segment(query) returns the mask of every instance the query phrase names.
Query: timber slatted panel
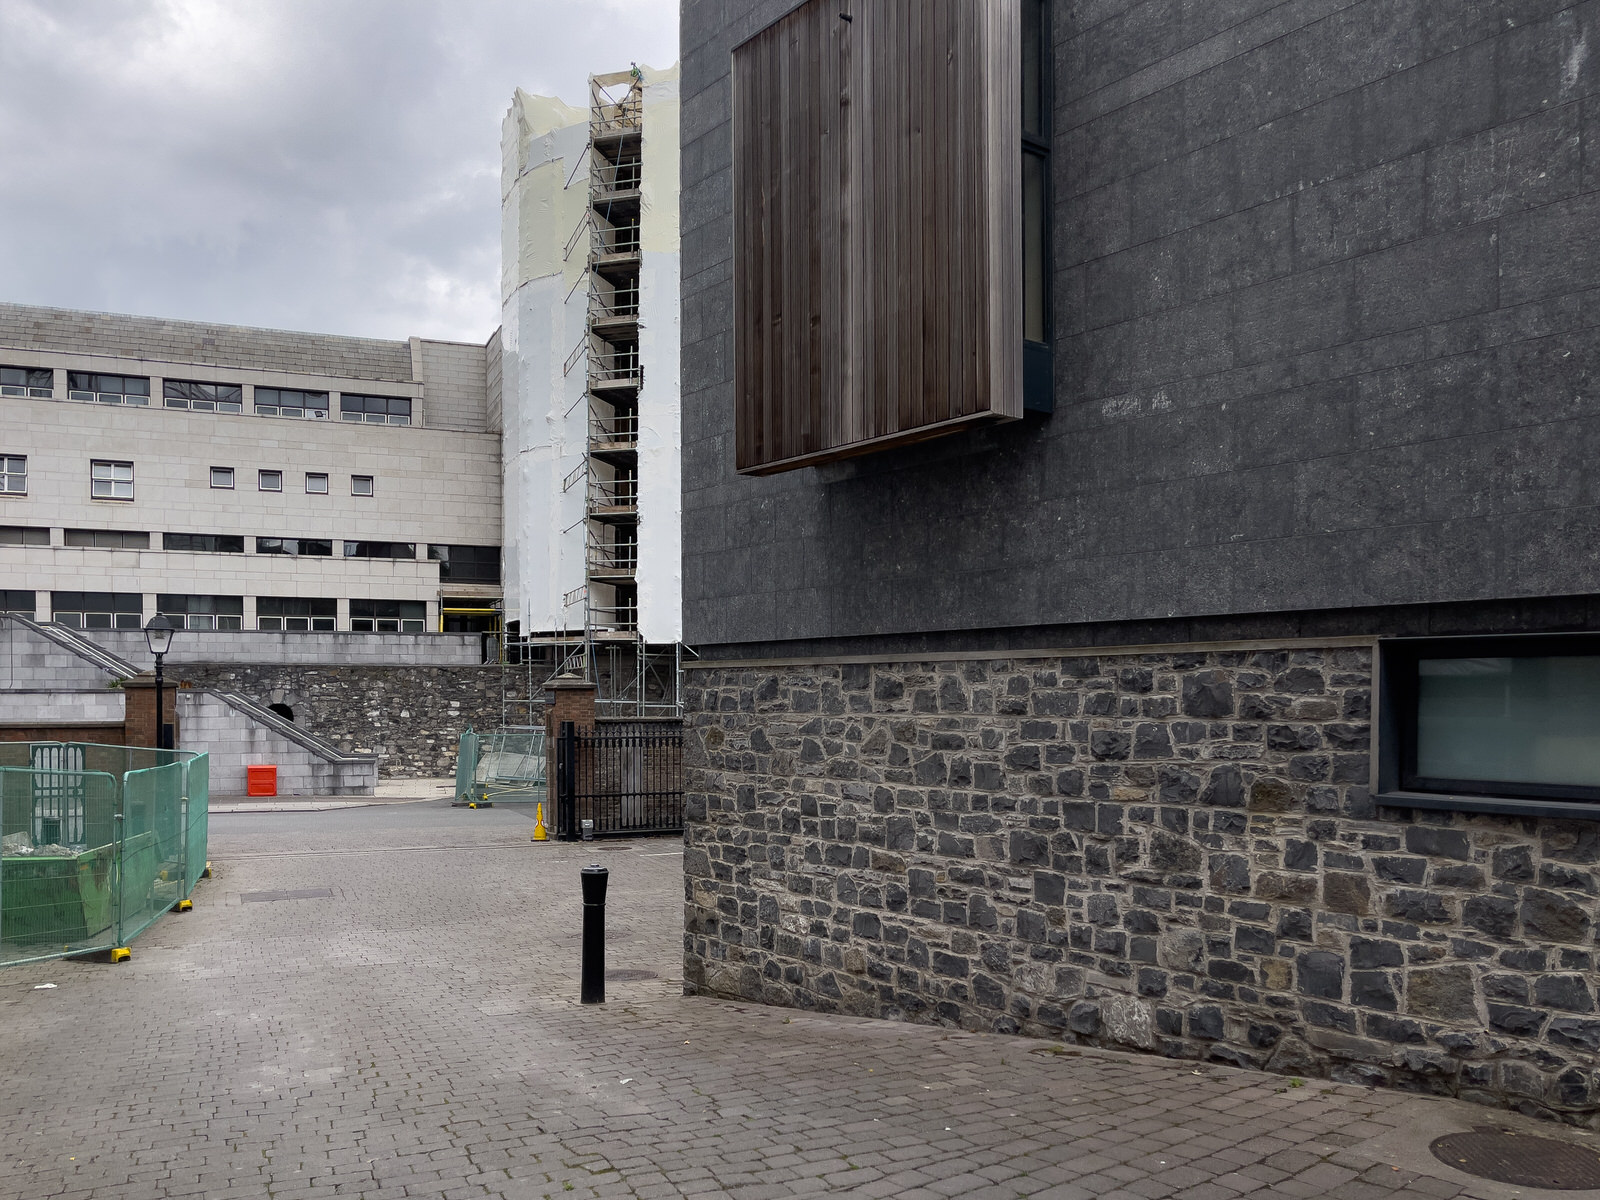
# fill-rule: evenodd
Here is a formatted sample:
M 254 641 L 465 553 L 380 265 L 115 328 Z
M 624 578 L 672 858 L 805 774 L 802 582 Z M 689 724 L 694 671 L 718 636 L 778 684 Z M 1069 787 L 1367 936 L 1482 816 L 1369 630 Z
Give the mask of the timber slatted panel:
M 840 18 L 841 3 L 810 0 L 733 51 L 733 120 L 736 451 L 739 471 L 766 474 L 943 433 L 961 425 L 1021 415 L 1020 16 L 1017 0 L 856 0 L 851 22 Z

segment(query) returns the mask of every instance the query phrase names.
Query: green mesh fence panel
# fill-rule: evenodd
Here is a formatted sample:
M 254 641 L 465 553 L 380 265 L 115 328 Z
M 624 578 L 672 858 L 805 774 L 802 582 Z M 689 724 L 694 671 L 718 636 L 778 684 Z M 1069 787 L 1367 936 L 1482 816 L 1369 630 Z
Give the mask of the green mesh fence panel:
M 4 839 L 0 862 L 0 965 L 122 946 L 190 892 L 205 867 L 209 768 L 206 755 L 82 743 L 0 743 L 0 833 Z
M 457 801 L 474 801 L 479 798 L 474 789 L 478 759 L 479 737 L 470 726 L 460 736 L 458 747 L 458 758 L 456 767 L 454 793 Z
M 473 789 L 479 803 L 504 804 L 541 804 L 545 798 L 545 758 L 544 729 L 526 730 L 502 730 L 497 733 L 486 733 L 478 739 L 478 767 L 473 779 Z
M 184 898 L 188 897 L 206 868 L 209 794 L 209 757 L 201 754 L 187 763 L 184 859 Z
M 10 766 L 0 767 L 0 964 L 107 948 L 116 943 L 116 866 L 118 849 L 113 832 L 102 843 L 91 840 L 102 831 L 113 831 L 118 789 L 115 777 L 101 772 L 39 770 Z
M 185 891 L 183 798 L 185 767 L 181 762 L 130 771 L 124 776 L 122 837 L 119 880 L 119 919 L 124 945 L 183 897 Z

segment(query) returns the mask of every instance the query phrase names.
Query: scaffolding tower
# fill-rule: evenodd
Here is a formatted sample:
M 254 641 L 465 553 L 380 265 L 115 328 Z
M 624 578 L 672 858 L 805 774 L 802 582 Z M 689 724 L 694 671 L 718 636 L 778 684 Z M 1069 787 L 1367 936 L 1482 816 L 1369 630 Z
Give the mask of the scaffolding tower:
M 639 352 L 643 146 L 643 77 L 637 69 L 592 78 L 588 146 L 587 206 L 565 249 L 568 257 L 586 246 L 585 267 L 578 284 L 587 288 L 584 336 L 564 365 L 564 375 L 582 366 L 585 374 L 586 437 L 584 459 L 563 481 L 563 491 L 583 486 L 584 584 L 563 596 L 564 611 L 576 617 L 581 611 L 581 629 L 519 638 L 508 626 L 502 658 L 502 706 L 507 729 L 527 723 L 551 676 L 572 674 L 597 684 L 597 712 L 607 716 L 678 716 L 681 646 L 645 644 L 638 626 L 639 402 L 645 367 Z

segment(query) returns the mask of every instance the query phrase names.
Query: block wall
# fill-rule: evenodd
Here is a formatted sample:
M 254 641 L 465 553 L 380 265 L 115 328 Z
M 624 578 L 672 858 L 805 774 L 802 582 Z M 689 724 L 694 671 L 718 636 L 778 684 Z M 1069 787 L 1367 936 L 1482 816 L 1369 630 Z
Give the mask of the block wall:
M 866 664 L 695 668 L 687 679 L 686 989 L 791 1006 L 1115 1046 L 1365 1084 L 1392 1084 L 1600 1125 L 1595 946 L 1600 910 L 1600 828 L 1593 824 L 1377 808 L 1370 794 L 1372 672 L 1370 645 L 1294 647 Z

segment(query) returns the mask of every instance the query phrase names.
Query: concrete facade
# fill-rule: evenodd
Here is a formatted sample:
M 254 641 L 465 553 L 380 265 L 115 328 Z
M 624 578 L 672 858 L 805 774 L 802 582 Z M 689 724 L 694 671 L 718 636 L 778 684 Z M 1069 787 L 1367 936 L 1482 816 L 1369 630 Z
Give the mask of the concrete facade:
M 438 630 L 442 598 L 460 596 L 493 602 L 499 585 L 442 581 L 428 545 L 498 546 L 500 539 L 499 437 L 488 424 L 485 347 L 422 341 L 390 343 L 0 304 L 0 364 L 51 371 L 50 396 L 0 396 L 0 454 L 26 458 L 26 490 L 0 492 L 0 527 L 33 531 L 46 545 L 25 544 L 28 535 L 0 535 L 0 567 L 9 588 L 35 591 L 37 616 L 50 620 L 52 591 L 138 593 L 140 625 L 154 615 L 159 594 L 240 597 L 242 628 L 257 628 L 259 596 L 334 599 L 336 629 L 350 629 L 349 600 L 393 600 L 424 603 L 423 628 Z M 149 382 L 149 404 L 105 404 L 68 398 L 69 371 L 132 376 Z M 193 411 L 163 405 L 164 380 L 226 383 L 242 387 L 241 412 Z M 257 416 L 254 392 L 268 386 L 328 393 L 328 417 L 318 420 Z M 344 393 L 391 395 L 412 401 L 410 427 L 340 420 Z M 93 461 L 131 463 L 131 498 L 97 498 L 90 493 Z M 242 539 L 241 552 L 215 553 L 163 548 L 166 534 L 222 535 Z M 330 556 L 259 553 L 257 538 L 331 540 Z M 415 546 L 410 560 L 348 557 L 344 542 L 407 543 Z M 147 549 L 69 546 L 84 535 L 67 531 L 131 531 Z M 231 470 L 231 487 L 215 486 L 212 468 Z M 264 488 L 261 472 L 279 472 L 276 491 Z M 358 476 L 371 479 L 371 495 L 359 494 Z
M 753 479 L 734 474 L 729 50 L 795 6 L 788 0 L 683 5 L 685 638 L 702 657 L 689 671 L 686 987 L 824 1010 L 1010 1031 L 1446 1093 L 1595 1124 L 1595 824 L 1581 802 L 1548 816 L 1513 787 L 1522 816 L 1461 811 L 1444 791 L 1404 807 L 1377 787 L 1395 754 L 1377 735 L 1388 638 L 1600 631 L 1594 396 L 1600 177 L 1594 173 L 1600 3 L 1553 3 L 1515 14 L 1479 4 L 1050 4 L 1053 413 L 818 468 Z

